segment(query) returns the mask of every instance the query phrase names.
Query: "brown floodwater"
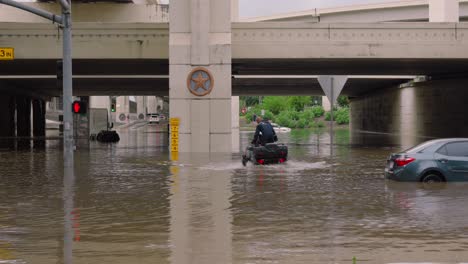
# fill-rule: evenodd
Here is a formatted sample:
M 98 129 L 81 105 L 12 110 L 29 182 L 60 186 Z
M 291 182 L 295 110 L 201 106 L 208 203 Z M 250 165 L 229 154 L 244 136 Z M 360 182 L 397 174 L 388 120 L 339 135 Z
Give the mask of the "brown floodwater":
M 358 263 L 451 263 L 468 262 L 468 185 L 464 183 L 439 185 L 429 187 L 416 183 L 398 183 L 385 180 L 383 174 L 386 156 L 405 147 L 386 143 L 385 134 L 378 139 L 373 135 L 372 144 L 352 144 L 349 129 L 335 130 L 336 143 L 331 150 L 327 131 L 299 130 L 280 135 L 280 140 L 288 144 L 290 150 L 289 161 L 283 165 L 242 167 L 239 154 L 220 155 L 216 154 L 180 154 L 179 161 L 169 161 L 166 133 L 156 133 L 156 126 L 139 126 L 121 131 L 121 141 L 117 144 L 102 144 L 95 142 L 79 147 L 75 154 L 74 181 L 64 183 L 61 148 L 58 141 L 48 141 L 45 149 L 28 151 L 0 151 L 0 263 L 72 263 L 112 263 L 351 263 L 354 256 Z M 245 147 L 253 133 L 241 132 L 241 146 Z

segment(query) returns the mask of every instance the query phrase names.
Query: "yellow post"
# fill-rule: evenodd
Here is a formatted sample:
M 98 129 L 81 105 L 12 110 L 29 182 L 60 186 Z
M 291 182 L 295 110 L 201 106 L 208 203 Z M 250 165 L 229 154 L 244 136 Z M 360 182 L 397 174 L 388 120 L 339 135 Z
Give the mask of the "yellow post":
M 179 129 L 180 119 L 178 118 L 170 118 L 169 122 L 170 126 L 170 146 L 171 156 L 171 160 L 178 160 L 179 144 Z

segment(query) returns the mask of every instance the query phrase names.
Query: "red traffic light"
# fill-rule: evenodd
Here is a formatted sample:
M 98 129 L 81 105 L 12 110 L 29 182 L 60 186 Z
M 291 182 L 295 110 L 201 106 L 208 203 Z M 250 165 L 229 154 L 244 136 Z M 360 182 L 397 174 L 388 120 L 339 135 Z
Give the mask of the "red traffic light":
M 74 101 L 72 104 L 72 112 L 77 114 L 80 113 L 86 113 L 86 104 L 84 102 L 78 101 Z

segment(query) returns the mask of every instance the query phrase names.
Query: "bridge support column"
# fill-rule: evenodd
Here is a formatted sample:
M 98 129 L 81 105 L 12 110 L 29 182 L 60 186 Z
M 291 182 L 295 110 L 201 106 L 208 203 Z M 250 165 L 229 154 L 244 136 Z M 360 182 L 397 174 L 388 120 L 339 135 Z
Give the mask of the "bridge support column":
M 429 22 L 459 22 L 459 0 L 429 0 Z
M 179 135 L 179 152 L 232 152 L 231 95 L 231 4 L 230 0 L 173 0 L 170 6 L 170 75 L 169 79 L 170 116 L 180 118 Z
M 116 121 L 120 123 L 127 123 L 128 121 L 127 117 L 129 114 L 130 110 L 129 105 L 129 101 L 128 96 L 118 96 L 116 100 Z
M 43 139 L 44 136 L 45 138 L 46 132 L 46 120 L 45 116 L 46 112 L 46 106 L 45 101 L 39 99 L 35 99 L 32 101 L 33 113 L 33 134 L 34 138 L 38 137 L 42 137 L 43 138 L 41 139 L 35 139 L 34 142 L 34 147 L 44 147 L 45 145 L 45 139 Z
M 90 96 L 89 99 L 89 108 L 109 109 L 110 105 L 110 100 L 109 96 Z
M 240 150 L 240 137 L 239 116 L 239 96 L 233 96 L 231 100 L 232 100 L 232 106 L 231 110 L 232 116 L 232 149 L 234 153 L 238 153 Z
M 18 148 L 30 148 L 31 126 L 31 100 L 29 97 L 21 96 L 16 96 L 16 107 L 17 113 L 16 117 L 17 125 L 17 135 L 20 139 L 18 141 Z
M 465 100 L 468 96 L 468 92 L 465 88 L 468 84 L 468 79 L 454 79 L 450 80 L 439 80 L 415 83 L 402 88 L 392 87 L 370 95 L 351 100 L 351 127 L 353 144 L 380 145 L 384 144 L 399 145 L 406 149 L 419 143 L 433 138 L 450 137 L 466 137 L 468 133 L 468 126 L 467 119 L 468 113 Z M 374 132 L 372 133 L 355 133 L 359 131 Z M 381 133 L 387 136 L 375 136 Z
M 146 118 L 147 108 L 147 96 L 138 96 L 136 97 L 137 107 L 137 116 L 138 120 L 143 120 Z
M 13 136 L 14 138 L 16 133 L 15 122 L 15 96 L 2 95 L 0 98 L 0 124 L 2 125 L 2 129 L 0 129 L 0 148 L 14 148 L 14 143 Z

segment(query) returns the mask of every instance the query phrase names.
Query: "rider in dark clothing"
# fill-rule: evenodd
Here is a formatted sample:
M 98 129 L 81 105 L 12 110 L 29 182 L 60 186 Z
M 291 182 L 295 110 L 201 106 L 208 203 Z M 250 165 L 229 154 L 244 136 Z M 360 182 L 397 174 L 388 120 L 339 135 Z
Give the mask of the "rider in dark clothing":
M 277 141 L 278 140 L 275 132 L 272 126 L 267 120 L 263 121 L 260 117 L 257 117 L 256 122 L 257 120 L 258 125 L 257 125 L 254 137 L 251 143 L 251 144 L 256 146 L 260 145 L 265 146 L 265 144 L 269 143 L 273 143 Z M 252 159 L 253 153 L 253 147 L 249 146 L 246 150 L 242 157 L 242 162 L 244 166 L 246 165 L 248 161 Z
M 271 125 L 267 120 L 263 120 L 259 117 L 258 116 L 257 121 L 258 125 L 257 125 L 254 137 L 251 143 L 255 145 L 259 144 L 263 146 L 268 143 L 273 143 L 278 140 L 277 139 L 276 133 Z

